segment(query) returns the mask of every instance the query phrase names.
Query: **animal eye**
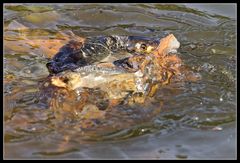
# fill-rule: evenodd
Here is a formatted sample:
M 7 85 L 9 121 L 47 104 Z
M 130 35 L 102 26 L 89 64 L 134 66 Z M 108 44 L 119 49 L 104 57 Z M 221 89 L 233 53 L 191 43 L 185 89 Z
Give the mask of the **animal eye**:
M 143 50 L 146 50 L 147 49 L 147 45 L 145 44 L 141 44 L 140 48 Z

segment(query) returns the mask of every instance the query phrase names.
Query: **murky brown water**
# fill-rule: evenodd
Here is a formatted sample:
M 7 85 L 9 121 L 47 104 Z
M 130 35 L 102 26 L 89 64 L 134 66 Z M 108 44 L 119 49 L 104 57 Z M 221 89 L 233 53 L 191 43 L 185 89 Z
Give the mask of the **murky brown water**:
M 74 4 L 69 5 L 63 4 L 54 5 L 48 4 L 37 5 L 29 4 L 5 4 L 4 9 L 4 155 L 5 159 L 30 158 L 50 158 L 54 159 L 63 158 L 96 159 L 100 158 L 107 159 L 119 158 L 124 159 L 194 159 L 198 158 L 203 159 L 211 158 L 224 159 L 235 159 L 236 145 L 236 134 L 235 130 L 236 114 L 236 13 L 236 8 L 235 4 L 225 5 L 220 5 L 166 4 Z M 181 44 L 179 56 L 188 67 L 202 76 L 202 80 L 195 82 L 188 82 L 165 86 L 158 91 L 154 100 L 145 105 L 135 105 L 131 107 L 123 105 L 117 107 L 107 112 L 106 117 L 102 118 L 102 114 L 88 113 L 97 117 L 95 122 L 91 122 L 91 128 L 88 128 L 89 123 L 83 123 L 70 115 L 58 116 L 49 106 L 50 96 L 41 94 L 40 83 L 49 75 L 45 65 L 50 57 L 56 53 L 56 49 L 67 42 L 72 37 L 71 32 L 80 37 L 117 34 L 122 35 L 136 35 L 160 38 L 169 33 L 173 33 Z

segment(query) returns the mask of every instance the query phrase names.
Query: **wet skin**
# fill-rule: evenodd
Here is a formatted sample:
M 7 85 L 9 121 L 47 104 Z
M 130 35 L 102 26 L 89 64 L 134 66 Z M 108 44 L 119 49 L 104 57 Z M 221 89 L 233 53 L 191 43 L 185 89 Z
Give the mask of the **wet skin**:
M 102 94 L 100 94 L 99 98 L 95 98 L 91 100 L 92 90 L 97 89 L 105 95 L 103 101 L 100 100 L 100 110 L 104 110 L 112 106 L 117 105 L 122 102 L 130 104 L 133 103 L 143 103 L 147 97 L 153 97 L 160 86 L 168 84 L 173 75 L 178 75 L 182 60 L 172 53 L 179 48 L 180 44 L 172 34 L 160 40 L 159 45 L 155 45 L 156 42 L 149 40 L 131 36 L 127 37 L 122 37 L 116 36 L 116 38 L 100 37 L 96 40 L 92 40 L 91 43 L 98 41 L 105 41 L 109 49 L 113 50 L 124 49 L 133 52 L 133 56 L 115 60 L 111 63 L 97 63 L 86 65 L 78 66 L 77 64 L 75 69 L 69 68 L 66 70 L 49 76 L 50 82 L 53 86 L 75 92 L 77 97 L 84 93 L 85 100 L 81 101 L 81 110 L 87 103 L 98 104 L 95 103 L 96 99 L 102 99 Z M 88 59 L 94 59 L 96 55 L 102 54 L 100 53 L 91 53 Z M 76 47 L 84 52 L 90 49 L 94 50 L 96 47 L 87 49 Z M 114 43 L 110 42 L 115 39 Z M 105 102 L 103 106 L 101 102 Z M 70 46 L 74 44 L 73 42 L 71 45 L 65 45 Z M 103 47 L 99 50 L 105 49 Z M 58 55 L 53 58 L 59 57 Z M 85 46 L 89 46 L 86 43 Z M 74 47 L 70 48 L 74 50 Z
M 150 53 L 158 47 L 159 41 L 150 38 L 137 36 L 98 36 L 96 37 L 92 37 L 88 38 L 83 42 L 71 41 L 60 49 L 59 51 L 46 65 L 50 73 L 51 74 L 55 74 L 61 72 L 65 70 L 71 70 L 98 62 L 111 55 L 116 55 L 115 53 L 123 51 L 123 52 L 127 52 L 133 55 L 138 54 L 146 54 Z

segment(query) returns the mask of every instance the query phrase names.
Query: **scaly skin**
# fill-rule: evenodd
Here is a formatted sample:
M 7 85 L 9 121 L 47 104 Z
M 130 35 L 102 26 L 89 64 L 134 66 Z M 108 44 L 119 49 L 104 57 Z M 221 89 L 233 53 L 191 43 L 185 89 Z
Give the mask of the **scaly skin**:
M 67 70 L 49 77 L 51 85 L 55 86 L 60 90 L 64 90 L 67 92 L 73 92 L 70 94 L 75 94 L 75 98 L 80 97 L 79 105 L 77 105 L 77 110 L 81 112 L 88 104 L 96 106 L 100 110 L 105 110 L 122 103 L 128 104 L 130 105 L 138 103 L 145 103 L 146 99 L 153 97 L 159 88 L 170 83 L 173 77 L 175 81 L 181 80 L 182 81 L 192 79 L 196 80 L 194 74 L 183 68 L 181 59 L 176 54 L 172 54 L 172 52 L 176 52 L 180 45 L 179 43 L 173 35 L 170 35 L 165 38 L 161 39 L 160 43 L 156 50 L 148 54 L 149 55 L 140 54 L 114 61 L 113 63 L 102 63 L 80 67 L 73 70 Z M 67 101 L 65 105 L 69 105 Z M 74 99 L 69 101 L 75 101 Z M 68 107 L 72 109 L 72 106 Z
M 59 73 L 50 75 L 47 79 L 47 84 L 45 83 L 43 88 L 45 97 L 47 92 L 51 95 L 50 108 L 52 109 L 56 119 L 65 121 L 69 119 L 71 120 L 78 119 L 80 128 L 88 129 L 95 126 L 95 120 L 99 120 L 108 118 L 108 113 L 115 113 L 116 109 L 110 110 L 114 107 L 122 104 L 131 105 L 139 104 L 147 106 L 153 100 L 156 93 L 162 86 L 168 84 L 173 81 L 195 80 L 196 79 L 193 73 L 183 68 L 181 59 L 176 55 L 170 53 L 175 53 L 179 47 L 179 43 L 173 35 L 170 35 L 160 40 L 159 45 L 156 50 L 146 55 L 142 53 L 133 55 L 133 56 L 106 63 L 97 63 L 90 65 L 79 66 L 75 69 L 69 69 Z M 160 109 L 156 109 L 152 115 L 158 115 L 161 108 Z
M 161 85 L 165 85 L 169 83 L 172 76 L 176 75 L 180 72 L 179 69 L 181 65 L 181 60 L 175 55 L 168 55 L 172 51 L 176 50 L 179 46 L 178 41 L 171 35 L 162 40 L 157 50 L 152 53 L 147 54 L 149 55 L 140 54 L 130 57 L 115 61 L 112 63 L 91 65 L 77 68 L 77 69 L 65 71 L 57 74 L 51 77 L 51 83 L 56 86 L 72 91 L 75 91 L 80 97 L 82 92 L 88 92 L 87 94 L 91 94 L 87 91 L 94 89 L 98 89 L 102 92 L 105 92 L 106 98 L 108 100 L 108 104 L 100 108 L 103 110 L 120 103 L 124 101 L 130 103 L 144 103 L 147 97 L 153 97 L 158 89 Z M 90 101 L 92 100 L 84 102 L 89 103 L 93 103 L 97 100 Z
M 131 53 L 131 54 L 138 53 L 144 54 L 149 53 L 156 49 L 160 41 L 158 41 L 144 37 L 132 36 L 99 36 L 87 38 L 82 42 L 72 40 L 67 44 L 61 48 L 57 54 L 52 58 L 50 62 L 47 63 L 47 67 L 50 73 L 55 74 L 67 70 L 71 69 L 71 70 L 98 62 L 106 58 L 111 55 L 113 55 L 120 51 Z

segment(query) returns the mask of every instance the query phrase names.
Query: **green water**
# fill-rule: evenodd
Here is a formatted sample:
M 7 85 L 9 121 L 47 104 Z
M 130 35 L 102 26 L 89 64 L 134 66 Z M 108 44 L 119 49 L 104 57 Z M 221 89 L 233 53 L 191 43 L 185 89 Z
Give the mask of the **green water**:
M 65 158 L 84 159 L 147 159 L 234 159 L 236 155 L 236 133 L 235 129 L 236 115 L 236 4 L 211 4 L 57 4 L 4 4 L 4 20 L 4 128 L 4 159 L 28 158 L 55 159 Z M 158 91 L 154 102 L 145 106 L 138 105 L 134 107 L 120 106 L 107 114 L 107 118 L 99 123 L 91 130 L 82 130 L 78 121 L 61 121 L 55 117 L 53 112 L 49 107 L 49 98 L 43 94 L 39 100 L 39 82 L 49 75 L 45 65 L 49 58 L 48 50 L 41 47 L 28 45 L 20 41 L 24 38 L 31 39 L 53 40 L 58 38 L 60 32 L 69 33 L 69 31 L 81 37 L 113 34 L 122 35 L 136 35 L 160 38 L 169 33 L 173 33 L 180 43 L 179 56 L 188 67 L 202 76 L 202 80 L 195 82 L 187 82 L 163 87 Z

